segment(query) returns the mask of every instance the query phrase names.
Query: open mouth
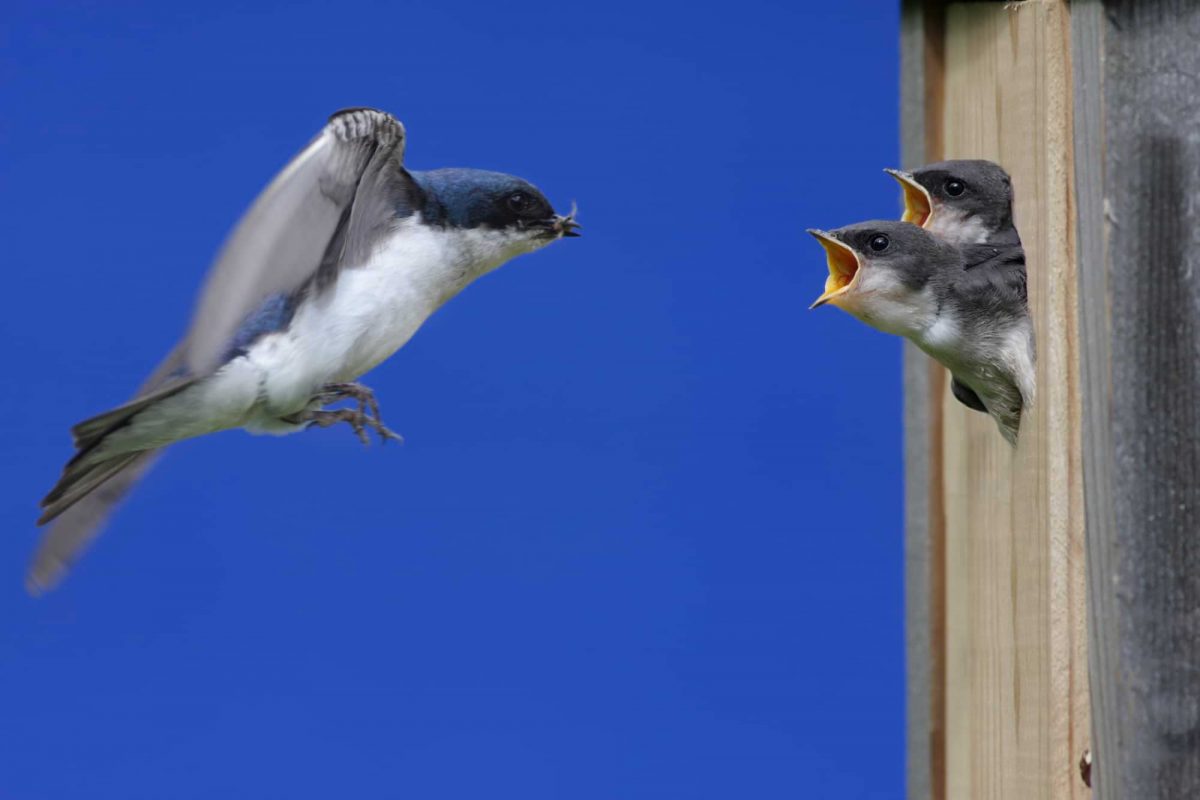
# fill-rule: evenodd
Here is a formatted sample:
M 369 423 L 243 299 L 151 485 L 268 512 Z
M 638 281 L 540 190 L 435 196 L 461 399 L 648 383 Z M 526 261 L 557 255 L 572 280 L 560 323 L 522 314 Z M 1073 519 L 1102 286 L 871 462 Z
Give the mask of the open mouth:
M 811 229 L 807 231 L 818 240 L 826 251 L 829 275 L 826 280 L 824 292 L 809 308 L 815 308 L 835 300 L 854 286 L 861 264 L 857 253 L 851 248 L 825 231 Z
M 927 190 L 916 181 L 910 173 L 892 169 L 884 170 L 899 182 L 903 189 L 904 194 L 905 210 L 901 221 L 912 223 L 925 228 L 932 213 L 931 198 Z

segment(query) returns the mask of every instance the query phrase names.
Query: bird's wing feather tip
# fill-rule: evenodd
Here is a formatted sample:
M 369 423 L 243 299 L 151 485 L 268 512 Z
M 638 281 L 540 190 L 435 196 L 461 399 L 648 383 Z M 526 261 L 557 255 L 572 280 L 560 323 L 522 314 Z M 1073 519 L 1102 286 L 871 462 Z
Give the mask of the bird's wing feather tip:
M 25 588 L 28 594 L 33 597 L 39 597 L 45 594 L 55 587 L 61 578 L 65 565 L 57 564 L 51 569 L 44 565 L 38 565 L 31 569 L 25 580 Z

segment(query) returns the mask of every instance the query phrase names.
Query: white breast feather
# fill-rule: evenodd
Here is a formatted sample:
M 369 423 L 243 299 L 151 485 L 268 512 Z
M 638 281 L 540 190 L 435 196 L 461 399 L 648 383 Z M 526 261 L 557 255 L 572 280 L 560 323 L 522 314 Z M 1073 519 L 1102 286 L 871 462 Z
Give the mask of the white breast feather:
M 942 207 L 932 216 L 925 229 L 942 239 L 959 245 L 984 243 L 988 240 L 989 232 L 983 222 L 977 216 L 969 216 L 957 210 Z
M 383 240 L 364 265 L 344 268 L 327 294 L 301 306 L 287 331 L 263 338 L 246 356 L 262 373 L 262 415 L 270 419 L 303 409 L 318 387 L 326 383 L 350 381 L 369 371 L 401 348 L 433 313 L 475 279 L 530 248 L 528 238 L 501 231 L 430 227 L 414 217 L 399 222 L 395 234 Z
M 342 268 L 334 285 L 319 298 L 302 304 L 286 330 L 261 337 L 246 354 L 225 365 L 215 375 L 137 415 L 136 422 L 106 442 L 105 453 L 135 450 L 232 427 L 244 427 L 252 432 L 289 433 L 303 428 L 278 419 L 305 409 L 322 384 L 354 380 L 393 354 L 410 339 L 430 315 L 472 281 L 515 256 L 541 246 L 545 241 L 502 231 L 430 227 L 415 217 L 400 221 L 363 264 Z
M 1036 378 L 1036 358 L 1033 349 L 1033 339 L 1031 323 L 1027 320 L 1024 324 L 1014 327 L 1007 336 L 1004 348 L 1004 360 L 1010 368 L 1013 379 L 1020 391 L 1025 404 L 1030 406 L 1034 401 Z

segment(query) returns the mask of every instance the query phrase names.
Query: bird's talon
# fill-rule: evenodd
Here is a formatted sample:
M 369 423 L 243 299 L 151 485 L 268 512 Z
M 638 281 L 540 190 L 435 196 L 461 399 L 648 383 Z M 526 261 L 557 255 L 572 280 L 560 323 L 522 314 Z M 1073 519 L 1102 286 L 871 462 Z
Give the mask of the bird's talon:
M 382 445 L 391 440 L 403 443 L 403 437 L 387 428 L 382 422 L 379 406 L 372 390 L 365 386 L 355 383 L 333 383 L 322 386 L 315 399 L 322 405 L 333 403 L 343 400 L 351 400 L 357 402 L 357 407 L 328 410 L 323 409 L 310 411 L 294 420 L 298 422 L 306 421 L 324 428 L 341 421 L 347 422 L 364 445 L 369 445 L 370 441 L 369 428 L 375 432 Z
M 404 444 L 404 437 L 387 428 L 380 425 L 377 431 L 381 441 L 381 445 L 385 445 L 390 440 L 394 440 L 400 444 Z

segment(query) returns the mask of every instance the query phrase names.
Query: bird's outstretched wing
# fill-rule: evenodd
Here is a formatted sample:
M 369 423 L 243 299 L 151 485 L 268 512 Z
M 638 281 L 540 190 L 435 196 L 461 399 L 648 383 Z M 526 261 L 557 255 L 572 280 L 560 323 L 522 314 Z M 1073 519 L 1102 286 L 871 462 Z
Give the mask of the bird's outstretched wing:
M 394 221 L 423 209 L 424 194 L 402 166 L 405 136 L 403 125 L 386 112 L 358 107 L 334 113 L 322 130 L 261 193 L 231 234 L 210 272 L 186 336 L 128 403 L 78 424 L 73 431 L 79 452 L 47 499 L 41 523 L 58 518 L 42 540 L 30 568 L 27 585 L 32 592 L 51 588 L 97 533 L 115 506 L 152 464 L 155 454 L 150 451 L 88 466 L 78 458 L 143 409 L 205 377 L 224 363 L 243 323 L 271 297 L 281 295 L 297 300 L 300 292 L 318 292 L 332 285 L 341 269 L 359 265 Z
M 212 373 L 229 357 L 240 327 L 272 297 L 291 297 L 303 291 L 319 291 L 332 285 L 342 268 L 360 263 L 392 222 L 422 209 L 425 196 L 402 165 L 405 136 L 402 124 L 386 112 L 361 108 L 336 112 L 322 130 L 261 193 L 232 232 L 211 269 L 187 334 L 170 357 L 171 370 L 146 383 L 130 401 L 77 424 L 72 430 L 80 455 L 100 443 L 105 436 L 143 409 Z
M 149 469 L 158 455 L 158 451 L 147 451 L 128 458 L 124 458 L 110 476 L 94 490 L 83 496 L 60 515 L 42 538 L 27 571 L 26 588 L 30 594 L 37 595 L 49 590 L 58 584 L 69 568 L 100 531 L 115 507 Z
M 360 263 L 393 221 L 423 208 L 423 194 L 402 165 L 406 134 L 400 122 L 383 111 L 362 108 L 338 111 L 305 149 L 291 161 L 255 201 L 226 242 L 208 278 L 184 343 L 184 360 L 191 375 L 205 375 L 221 364 L 240 325 L 271 296 L 325 288 L 334 282 L 340 269 Z

